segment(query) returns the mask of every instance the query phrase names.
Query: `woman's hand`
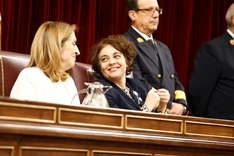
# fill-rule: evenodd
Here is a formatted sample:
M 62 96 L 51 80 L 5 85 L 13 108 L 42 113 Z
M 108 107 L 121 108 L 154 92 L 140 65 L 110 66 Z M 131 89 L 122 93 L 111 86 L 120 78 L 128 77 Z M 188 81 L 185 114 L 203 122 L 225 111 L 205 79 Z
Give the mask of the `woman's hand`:
M 160 100 L 160 98 L 157 92 L 159 92 L 155 89 L 153 88 L 148 92 L 144 105 L 146 105 L 148 107 L 149 111 L 152 111 L 153 109 L 158 107 Z
M 170 94 L 168 90 L 164 89 L 158 89 L 157 92 L 160 98 L 160 103 L 165 104 L 167 104 L 170 98 Z
M 159 111 L 163 113 L 166 113 L 167 105 L 168 102 L 170 98 L 170 94 L 168 90 L 164 89 L 158 89 L 157 92 L 159 96 L 160 100 L 159 105 L 157 109 L 157 111 Z

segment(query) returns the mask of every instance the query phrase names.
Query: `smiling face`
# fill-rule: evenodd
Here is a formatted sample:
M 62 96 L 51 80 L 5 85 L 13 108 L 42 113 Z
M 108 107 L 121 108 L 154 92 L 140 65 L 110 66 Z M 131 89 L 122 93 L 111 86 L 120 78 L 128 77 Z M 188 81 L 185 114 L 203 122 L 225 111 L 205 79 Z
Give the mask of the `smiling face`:
M 159 8 L 159 6 L 157 2 L 157 0 L 138 0 L 138 9 L 140 10 L 133 10 L 129 11 L 129 16 L 131 19 L 133 24 L 131 24 L 143 33 L 149 36 L 156 30 L 157 30 L 158 25 L 159 21 L 159 12 L 157 11 L 151 11 L 151 12 L 148 10 L 154 10 L 157 8 Z
M 104 77 L 110 81 L 118 84 L 119 83 L 123 80 L 127 79 L 126 78 L 126 69 L 127 67 L 125 58 L 123 54 L 119 51 L 114 48 L 110 45 L 106 45 L 100 52 L 98 56 L 100 62 L 101 72 Z
M 63 71 L 67 71 L 68 70 L 74 66 L 76 60 L 76 56 L 80 54 L 79 50 L 76 44 L 77 39 L 76 38 L 74 31 L 69 37 L 68 40 L 65 41 L 62 46 L 61 51 L 61 59 L 62 65 L 61 67 Z

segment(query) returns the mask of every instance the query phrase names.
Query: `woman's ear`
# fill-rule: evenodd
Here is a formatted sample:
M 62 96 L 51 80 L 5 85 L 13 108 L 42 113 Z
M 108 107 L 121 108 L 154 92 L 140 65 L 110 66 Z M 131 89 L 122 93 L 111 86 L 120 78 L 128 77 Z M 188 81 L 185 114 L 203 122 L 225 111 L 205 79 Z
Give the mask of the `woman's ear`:
M 136 12 L 132 10 L 131 9 L 128 13 L 128 15 L 131 20 L 131 21 L 135 21 L 136 19 Z

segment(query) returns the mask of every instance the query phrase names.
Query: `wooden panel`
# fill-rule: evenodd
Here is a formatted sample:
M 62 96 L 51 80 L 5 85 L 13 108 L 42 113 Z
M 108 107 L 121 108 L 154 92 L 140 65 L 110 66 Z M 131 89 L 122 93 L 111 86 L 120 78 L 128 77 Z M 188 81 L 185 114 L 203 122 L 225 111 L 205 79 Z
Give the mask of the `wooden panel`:
M 181 156 L 179 155 L 175 155 L 163 154 L 156 154 L 153 156 Z
M 127 152 L 112 151 L 103 151 L 95 150 L 92 152 L 92 156 L 181 156 L 179 155 L 160 154 L 156 154 L 154 155 L 150 153 L 136 153 L 125 151 Z
M 14 154 L 14 147 L 12 146 L 0 146 L 0 156 L 13 156 Z
M 43 106 L 24 104 L 17 104 L 4 102 L 0 102 L 0 119 L 8 120 L 23 121 L 29 121 L 47 123 L 55 123 L 56 117 L 56 108 L 54 107 Z
M 0 14 L 0 52 L 1 50 L 1 46 L 2 40 L 1 42 L 2 34 L 2 24 L 1 20 L 2 22 L 1 17 L 1 12 Z
M 28 147 L 24 146 L 20 148 L 20 156 L 89 156 L 89 151 L 87 150 L 77 149 L 61 148 L 54 148 L 38 147 Z
M 92 156 L 152 156 L 152 154 L 148 153 L 136 153 L 125 151 L 127 152 L 112 151 L 105 151 L 99 150 L 96 150 L 92 151 Z
M 218 156 L 222 155 L 229 156 L 234 156 L 234 122 L 232 121 L 181 116 L 174 116 L 151 113 L 144 113 L 137 111 L 130 111 L 118 109 L 111 109 L 95 108 L 79 106 L 71 106 L 42 103 L 36 103 L 0 98 L 0 147 L 0 156 L 142 156 L 177 156 L 193 155 L 206 156 L 211 155 Z
M 126 129 L 137 130 L 141 130 L 155 132 L 160 132 L 175 133 L 182 134 L 183 125 L 183 121 L 182 120 L 178 120 L 172 119 L 170 120 L 161 118 L 153 117 L 138 116 L 130 115 L 126 115 Z
M 194 135 L 207 136 L 229 138 L 234 138 L 234 125 L 217 124 L 213 123 L 197 122 L 190 121 L 186 121 L 185 124 L 185 133 L 189 135 Z
M 121 114 L 107 113 L 95 111 L 90 111 L 74 109 L 59 108 L 59 113 L 58 122 L 62 124 L 75 125 L 84 125 L 88 126 L 97 127 L 116 128 L 123 128 L 123 115 Z

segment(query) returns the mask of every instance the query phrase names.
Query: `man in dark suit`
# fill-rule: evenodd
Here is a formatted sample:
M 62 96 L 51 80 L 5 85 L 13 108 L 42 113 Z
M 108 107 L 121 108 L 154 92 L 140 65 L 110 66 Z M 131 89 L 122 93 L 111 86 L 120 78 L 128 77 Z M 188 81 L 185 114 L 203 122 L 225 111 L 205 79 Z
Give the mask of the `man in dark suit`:
M 131 20 L 131 26 L 128 30 L 124 35 L 126 37 L 134 43 L 137 50 L 137 56 L 134 61 L 133 70 L 133 77 L 135 78 L 148 80 L 146 81 L 156 89 L 164 88 L 168 90 L 170 94 L 170 100 L 168 104 L 169 114 L 176 114 L 181 115 L 187 113 L 187 105 L 186 98 L 183 86 L 179 81 L 177 74 L 174 68 L 173 58 L 172 57 L 169 49 L 166 45 L 159 41 L 154 39 L 152 35 L 157 28 L 159 20 L 159 15 L 162 14 L 162 9 L 158 5 L 157 0 L 126 0 L 126 7 L 128 15 Z
M 189 84 L 188 97 L 189 103 L 192 113 L 192 115 L 202 117 L 216 118 L 223 119 L 234 119 L 234 2 L 227 11 L 226 15 L 227 31 L 222 35 L 202 45 L 199 49 L 194 60 L 194 65 Z

